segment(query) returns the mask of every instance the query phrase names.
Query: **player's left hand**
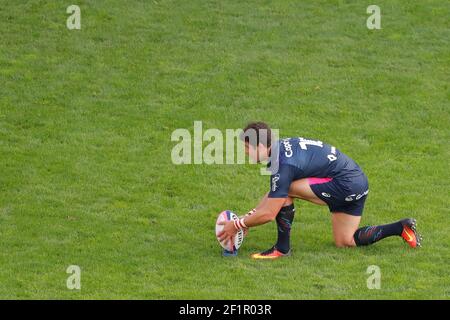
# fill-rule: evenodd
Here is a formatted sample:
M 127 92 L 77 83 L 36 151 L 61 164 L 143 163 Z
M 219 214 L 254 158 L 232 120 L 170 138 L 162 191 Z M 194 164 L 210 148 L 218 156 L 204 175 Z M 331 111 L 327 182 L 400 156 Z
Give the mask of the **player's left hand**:
M 223 221 L 218 223 L 225 226 L 224 227 L 222 231 L 218 234 L 218 237 L 221 242 L 225 240 L 230 240 L 231 242 L 233 238 L 237 232 L 237 230 L 235 226 L 233 221 Z

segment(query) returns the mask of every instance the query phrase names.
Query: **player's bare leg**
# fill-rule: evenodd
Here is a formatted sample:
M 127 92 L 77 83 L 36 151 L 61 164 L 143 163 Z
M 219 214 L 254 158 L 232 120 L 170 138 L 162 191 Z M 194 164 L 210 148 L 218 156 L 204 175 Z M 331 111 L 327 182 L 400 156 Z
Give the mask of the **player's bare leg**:
M 394 236 L 401 236 L 407 242 L 410 247 L 415 248 L 421 246 L 421 242 L 422 238 L 416 230 L 416 220 L 411 218 L 404 219 L 394 223 L 383 225 L 362 227 L 358 229 L 361 220 L 361 216 L 352 215 L 344 212 L 334 212 L 332 215 L 332 224 L 334 240 L 337 247 L 349 247 L 369 245 L 387 237 Z M 293 198 L 298 198 L 320 205 L 326 205 L 326 203 L 315 195 L 310 186 L 309 179 L 308 178 L 295 181 L 291 183 L 289 191 L 289 196 Z
M 354 235 L 358 228 L 361 220 L 361 216 L 353 216 L 345 213 L 339 212 L 334 212 L 331 217 L 334 240 L 337 247 L 352 247 L 356 246 L 354 239 Z
M 356 246 L 353 236 L 358 228 L 361 218 L 360 216 L 353 216 L 348 214 L 336 212 L 332 216 L 332 224 L 334 240 L 337 247 L 349 247 Z M 310 186 L 308 179 L 302 179 L 295 181 L 290 185 L 289 196 L 301 199 L 320 205 L 326 205 L 326 203 L 315 195 Z
M 337 212 L 332 215 L 332 224 L 334 240 L 337 247 L 349 247 L 356 246 L 353 236 L 358 228 L 361 218 L 360 216 L 354 216 L 344 213 Z M 308 179 L 300 179 L 290 184 L 289 196 L 301 199 L 320 205 L 327 205 L 324 201 L 317 197 L 312 190 Z
M 411 218 L 403 219 L 397 222 L 389 224 L 376 226 L 366 226 L 358 229 L 361 220 L 361 216 L 355 216 L 342 212 L 333 212 L 332 217 L 332 224 L 334 240 L 337 247 L 352 247 L 369 245 L 387 237 L 394 236 L 400 236 L 407 242 L 410 247 L 415 248 L 420 246 L 422 238 L 416 231 L 416 220 Z
M 327 205 L 326 203 L 315 195 L 310 186 L 308 179 L 304 179 L 300 179 L 292 182 L 290 186 L 289 193 L 289 197 L 293 198 L 297 198 L 311 202 L 315 204 L 322 205 Z

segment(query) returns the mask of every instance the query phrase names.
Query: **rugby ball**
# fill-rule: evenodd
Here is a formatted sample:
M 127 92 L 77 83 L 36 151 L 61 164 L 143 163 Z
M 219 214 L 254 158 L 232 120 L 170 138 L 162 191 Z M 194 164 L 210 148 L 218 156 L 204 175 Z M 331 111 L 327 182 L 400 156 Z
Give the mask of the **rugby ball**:
M 227 210 L 220 213 L 216 221 L 216 225 L 215 229 L 216 237 L 220 244 L 223 248 L 229 251 L 234 251 L 238 249 L 242 244 L 244 237 L 244 232 L 242 229 L 237 232 L 232 241 L 228 240 L 225 240 L 221 242 L 217 236 L 223 230 L 224 226 L 224 225 L 219 224 L 219 222 L 236 220 L 240 218 L 234 213 L 228 210 Z

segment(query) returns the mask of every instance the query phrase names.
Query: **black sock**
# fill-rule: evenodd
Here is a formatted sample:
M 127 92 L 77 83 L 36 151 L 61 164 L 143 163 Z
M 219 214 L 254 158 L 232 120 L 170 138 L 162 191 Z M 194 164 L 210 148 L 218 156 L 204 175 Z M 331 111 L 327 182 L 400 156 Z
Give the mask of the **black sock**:
M 400 236 L 403 230 L 403 226 L 400 221 L 391 224 L 376 226 L 368 226 L 360 228 L 356 231 L 353 237 L 356 244 L 358 246 L 370 245 L 382 239 L 387 237 L 397 235 L 395 236 Z
M 283 253 L 287 253 L 290 249 L 290 232 L 295 212 L 294 204 L 286 206 L 282 208 L 276 217 L 276 220 L 278 232 L 278 237 L 276 245 L 275 245 L 278 250 Z

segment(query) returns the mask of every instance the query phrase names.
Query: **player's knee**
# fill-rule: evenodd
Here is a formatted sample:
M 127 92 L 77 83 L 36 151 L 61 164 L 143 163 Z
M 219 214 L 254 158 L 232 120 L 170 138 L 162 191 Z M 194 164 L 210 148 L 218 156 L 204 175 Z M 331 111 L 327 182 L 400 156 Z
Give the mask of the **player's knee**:
M 287 197 L 285 200 L 284 204 L 283 202 L 283 207 L 286 206 L 291 205 L 293 203 L 293 199 L 291 197 Z
M 349 238 L 345 238 L 335 239 L 335 246 L 339 248 L 353 247 L 356 246 L 355 241 L 354 243 L 353 237 Z
M 335 246 L 338 248 L 342 248 L 346 247 L 344 242 L 342 241 L 336 241 L 335 239 Z

